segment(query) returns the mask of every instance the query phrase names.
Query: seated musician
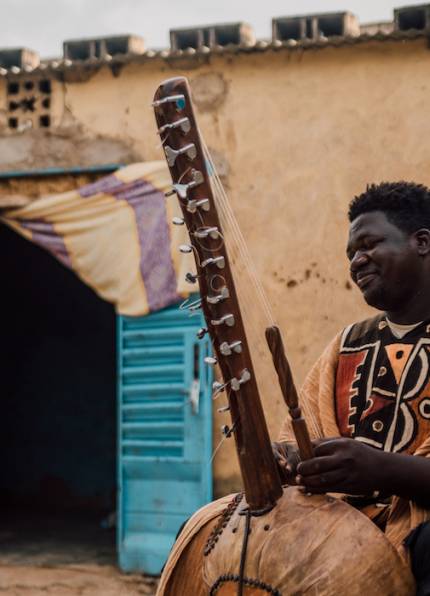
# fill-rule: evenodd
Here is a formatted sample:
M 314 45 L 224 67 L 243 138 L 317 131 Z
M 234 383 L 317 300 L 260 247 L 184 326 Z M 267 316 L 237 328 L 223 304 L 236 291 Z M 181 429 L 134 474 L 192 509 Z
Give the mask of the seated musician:
M 360 508 L 374 520 L 398 549 L 407 553 L 417 582 L 417 595 L 430 595 L 430 464 L 430 190 L 422 185 L 400 182 L 373 185 L 351 202 L 349 209 L 350 228 L 347 249 L 351 276 L 367 303 L 381 312 L 375 317 L 349 326 L 330 343 L 307 377 L 300 399 L 311 404 L 324 438 L 315 442 L 315 458 L 296 464 L 295 448 L 284 440 L 290 438 L 288 421 L 276 447 L 279 464 L 286 482 L 299 484 L 312 493 L 344 493 L 349 502 Z

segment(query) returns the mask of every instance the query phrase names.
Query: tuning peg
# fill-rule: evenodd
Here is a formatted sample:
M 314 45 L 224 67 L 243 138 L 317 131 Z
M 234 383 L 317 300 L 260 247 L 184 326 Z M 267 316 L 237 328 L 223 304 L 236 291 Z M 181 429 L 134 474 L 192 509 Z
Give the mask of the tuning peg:
M 179 246 L 179 251 L 184 254 L 188 254 L 192 252 L 193 250 L 192 246 L 184 244 Z
M 218 227 L 214 226 L 212 227 L 208 227 L 200 228 L 193 233 L 194 237 L 201 239 L 207 238 L 209 236 L 214 239 L 216 239 L 220 236 L 219 232 Z
M 241 353 L 242 351 L 242 341 L 241 343 L 240 339 L 229 344 L 228 342 L 222 342 L 220 345 L 220 350 L 223 355 L 228 356 L 232 354 L 233 352 L 237 353 Z
M 199 276 L 190 272 L 187 272 L 185 276 L 185 280 L 189 283 L 194 284 L 197 282 L 198 277 Z
M 214 381 L 212 385 L 212 389 L 213 391 L 212 395 L 212 399 L 216 399 L 219 395 L 221 393 L 224 391 L 227 385 L 225 383 L 221 383 L 217 381 Z
M 191 213 L 196 213 L 197 209 L 199 208 L 206 212 L 210 211 L 210 203 L 208 198 L 202 198 L 204 199 L 194 200 L 189 200 L 186 206 L 187 211 Z
M 211 320 L 211 324 L 214 326 L 219 326 L 225 324 L 230 327 L 234 326 L 235 322 L 235 320 L 233 314 L 227 314 L 225 315 L 219 319 Z
M 189 190 L 203 183 L 204 181 L 204 177 L 201 171 L 193 169 L 191 173 L 192 174 L 192 178 L 191 182 L 184 184 L 177 183 L 173 184 L 172 190 L 165 193 L 166 197 L 170 196 L 176 193 L 180 199 L 187 199 L 188 194 L 188 190 Z
M 226 405 L 228 406 L 224 406 L 217 409 L 217 412 L 220 413 L 224 413 L 230 410 L 230 406 Z
M 191 125 L 189 119 L 185 117 L 171 123 L 167 123 L 158 130 L 158 134 L 161 136 L 167 131 L 173 129 L 180 128 L 183 133 L 186 134 L 191 130 Z
M 231 428 L 227 425 L 222 425 L 221 428 L 221 433 L 227 438 L 229 438 L 231 435 L 233 431 L 233 428 Z
M 191 161 L 195 159 L 197 155 L 197 150 L 194 144 L 192 143 L 178 149 L 174 149 L 168 145 L 164 147 L 166 158 L 169 166 L 173 167 L 175 163 L 178 156 L 185 154 Z
M 196 336 L 199 339 L 203 339 L 206 334 L 208 333 L 208 329 L 204 327 L 202 327 L 197 331 Z
M 155 101 L 152 104 L 153 107 L 157 107 L 163 104 L 168 103 L 175 103 L 177 111 L 181 111 L 185 108 L 186 104 L 185 96 L 182 94 L 177 94 L 175 95 L 171 95 Z
M 225 259 L 222 255 L 218 257 L 212 257 L 208 258 L 201 262 L 201 267 L 203 268 L 209 265 L 216 265 L 219 269 L 223 269 L 225 266 Z
M 245 368 L 242 372 L 240 379 L 236 378 L 231 379 L 230 384 L 233 391 L 237 391 L 239 390 L 241 385 L 247 382 L 251 379 L 251 375 L 249 370 Z
M 184 225 L 185 222 L 183 218 L 179 217 L 173 217 L 172 222 L 175 225 Z
M 210 296 L 210 295 L 206 296 L 206 300 L 208 304 L 217 304 L 221 302 L 229 297 L 229 291 L 228 289 L 225 285 L 220 291 L 220 293 L 215 295 Z
M 205 357 L 204 360 L 205 363 L 211 366 L 215 366 L 217 363 L 218 362 L 216 358 L 215 357 L 207 356 L 209 357 Z

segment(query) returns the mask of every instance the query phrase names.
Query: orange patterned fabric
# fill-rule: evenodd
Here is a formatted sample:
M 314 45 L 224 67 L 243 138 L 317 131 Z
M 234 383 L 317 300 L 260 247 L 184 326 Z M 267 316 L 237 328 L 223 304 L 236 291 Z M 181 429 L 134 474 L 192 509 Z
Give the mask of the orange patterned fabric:
M 331 342 L 310 372 L 301 390 L 301 400 L 305 410 L 312 407 L 319 425 L 319 432 L 324 436 L 349 436 L 380 449 L 430 457 L 430 327 L 426 321 L 400 339 L 394 338 L 382 315 L 347 328 Z M 403 552 L 402 542 L 409 532 L 420 523 L 430 519 L 430 511 L 422 509 L 410 501 L 394 497 L 390 509 L 386 531 L 386 535 L 399 550 Z M 290 424 L 287 419 L 281 433 L 280 440 L 293 440 Z M 365 511 L 371 518 L 375 512 L 370 508 Z

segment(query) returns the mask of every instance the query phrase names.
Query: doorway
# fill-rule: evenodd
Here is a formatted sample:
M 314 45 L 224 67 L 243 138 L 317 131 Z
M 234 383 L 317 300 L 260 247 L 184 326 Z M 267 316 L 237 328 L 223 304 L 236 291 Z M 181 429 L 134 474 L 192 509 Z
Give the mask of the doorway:
M 110 515 L 115 509 L 116 475 L 116 394 L 115 315 L 113 306 L 100 299 L 94 292 L 44 250 L 29 242 L 5 226 L 0 224 L 0 273 L 2 281 L 0 296 L 0 393 L 1 397 L 0 444 L 2 471 L 0 478 L 0 562 L 5 565 L 26 564 L 45 565 L 91 562 L 115 564 L 115 533 Z

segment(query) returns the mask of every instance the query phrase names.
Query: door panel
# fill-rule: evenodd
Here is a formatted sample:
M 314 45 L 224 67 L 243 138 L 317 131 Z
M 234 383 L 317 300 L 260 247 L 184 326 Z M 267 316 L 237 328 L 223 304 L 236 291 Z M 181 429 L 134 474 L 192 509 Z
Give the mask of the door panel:
M 140 571 L 151 574 L 159 573 L 167 557 L 179 527 L 193 512 L 212 499 L 212 474 L 210 461 L 212 444 L 211 394 L 212 372 L 204 363 L 204 357 L 210 353 L 209 339 L 196 340 L 196 332 L 204 323 L 201 315 L 190 317 L 188 312 L 181 310 L 176 306 L 140 318 L 118 317 L 118 540 L 119 566 L 126 571 Z

